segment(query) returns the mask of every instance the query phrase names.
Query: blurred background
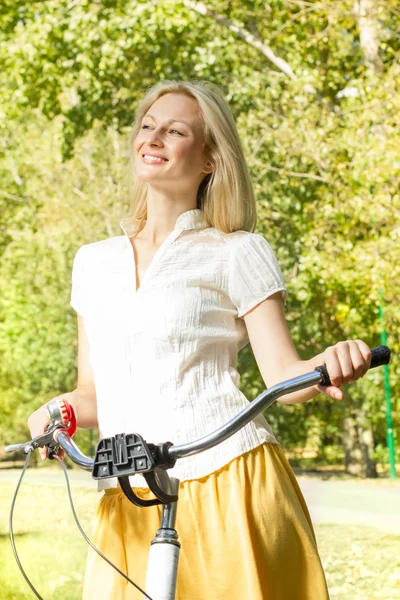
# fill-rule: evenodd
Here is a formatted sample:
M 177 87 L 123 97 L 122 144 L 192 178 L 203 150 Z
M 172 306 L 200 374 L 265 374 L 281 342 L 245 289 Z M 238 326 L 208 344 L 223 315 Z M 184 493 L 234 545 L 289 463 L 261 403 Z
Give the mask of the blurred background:
M 137 103 L 147 87 L 163 79 L 204 78 L 221 86 L 233 110 L 254 183 L 258 204 L 258 230 L 275 249 L 289 289 L 286 315 L 293 338 L 303 359 L 344 338 L 362 338 L 372 347 L 379 345 L 384 331 L 393 354 L 384 389 L 384 369 L 376 369 L 347 389 L 344 404 L 323 399 L 294 406 L 274 405 L 266 416 L 300 479 L 312 477 L 358 487 L 366 497 L 377 490 L 398 491 L 395 466 L 400 460 L 400 443 L 396 435 L 400 418 L 400 305 L 400 132 L 400 8 L 397 0 L 329 0 L 213 1 L 51 0 L 44 1 L 2 0 L 0 7 L 0 289 L 0 446 L 28 439 L 27 416 L 44 402 L 76 386 L 76 316 L 69 304 L 73 256 L 82 244 L 121 234 L 119 222 L 129 212 L 128 137 Z M 395 548 L 395 536 L 361 527 L 353 529 L 337 524 L 317 526 L 332 598 L 400 598 L 400 563 Z M 27 510 L 21 514 L 20 546 L 29 557 L 35 547 L 42 556 L 48 541 L 40 524 L 33 528 L 29 507 L 41 524 L 40 509 L 56 515 L 55 505 L 65 502 L 65 493 L 42 477 L 49 464 L 37 465 L 40 478 L 28 482 Z M 1 550 L 7 556 L 0 571 L 8 599 L 31 598 L 13 566 L 7 539 L 7 513 L 15 483 L 10 468 L 23 464 L 0 451 L 1 495 Z M 249 346 L 238 355 L 242 391 L 251 400 L 265 388 Z M 54 579 L 47 597 L 78 598 L 82 579 L 74 581 Z M 94 453 L 97 432 L 80 431 L 75 438 L 85 451 Z M 82 486 L 80 498 L 91 497 L 82 509 L 90 526 L 97 497 Z M 78 553 L 73 536 L 71 561 L 83 571 L 84 545 Z M 65 539 L 67 525 L 55 516 L 50 529 Z M 391 464 L 387 447 L 388 407 L 393 419 Z M 55 496 L 50 512 L 43 503 L 43 494 Z M 48 585 L 47 564 L 43 566 L 43 585 Z M 382 498 L 376 512 L 385 512 Z M 41 574 L 40 560 L 34 569 Z

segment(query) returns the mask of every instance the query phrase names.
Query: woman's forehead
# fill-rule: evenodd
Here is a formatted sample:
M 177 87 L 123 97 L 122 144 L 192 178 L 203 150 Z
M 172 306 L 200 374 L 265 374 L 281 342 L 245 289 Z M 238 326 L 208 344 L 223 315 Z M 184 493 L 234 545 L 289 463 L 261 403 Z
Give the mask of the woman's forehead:
M 157 99 L 150 107 L 146 113 L 146 116 L 149 116 L 158 120 L 171 120 L 184 122 L 191 126 L 202 126 L 201 112 L 196 99 L 185 94 L 179 93 L 168 93 Z

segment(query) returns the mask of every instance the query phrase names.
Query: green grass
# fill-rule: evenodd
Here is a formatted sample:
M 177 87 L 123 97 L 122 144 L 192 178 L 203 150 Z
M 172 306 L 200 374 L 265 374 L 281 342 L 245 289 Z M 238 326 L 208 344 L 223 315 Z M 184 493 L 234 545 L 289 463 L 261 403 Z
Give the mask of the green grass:
M 87 550 L 88 546 L 80 534 L 73 519 L 65 489 L 61 487 L 40 486 L 22 483 L 14 513 L 14 531 L 16 547 L 22 564 L 28 576 L 44 600 L 75 600 L 81 597 L 83 579 Z M 12 495 L 16 485 L 2 482 L 0 496 L 0 564 L 1 600 L 27 600 L 35 597 L 20 573 L 13 555 L 8 534 L 8 517 Z M 73 490 L 73 498 L 78 517 L 84 529 L 90 536 L 98 496 L 97 492 L 81 488 Z
M 17 502 L 14 519 L 17 549 L 24 568 L 45 600 L 79 600 L 81 595 L 87 545 L 80 535 L 73 520 L 64 488 L 34 485 L 23 482 Z M 394 600 L 400 597 L 400 536 L 384 534 L 371 528 L 331 525 L 320 525 L 315 528 L 322 560 L 325 568 L 332 600 Z M 12 554 L 8 533 L 8 516 L 14 484 L 2 482 L 0 489 L 0 570 L 1 600 L 28 600 L 35 598 L 20 574 Z M 99 496 L 94 490 L 73 486 L 73 495 L 78 515 L 86 532 L 91 533 L 96 506 Z
M 324 567 L 332 600 L 398 600 L 400 596 L 400 535 L 392 535 L 379 532 L 372 528 L 356 526 L 332 525 L 320 525 L 315 528 L 320 554 Z

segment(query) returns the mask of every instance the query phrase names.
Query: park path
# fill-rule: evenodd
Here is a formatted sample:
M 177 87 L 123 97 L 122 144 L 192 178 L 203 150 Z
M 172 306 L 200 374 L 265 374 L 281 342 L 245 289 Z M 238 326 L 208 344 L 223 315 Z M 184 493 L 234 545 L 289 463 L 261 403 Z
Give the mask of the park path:
M 297 477 L 314 523 L 356 525 L 373 527 L 383 532 L 396 534 L 400 534 L 400 482 L 348 481 L 327 481 Z
M 298 481 L 309 508 L 312 519 L 315 524 L 338 524 L 368 526 L 387 533 L 400 534 L 400 482 L 351 481 L 347 480 L 326 481 L 298 476 Z M 31 469 L 27 471 L 24 481 L 37 485 L 52 486 L 66 486 L 62 470 L 43 469 Z M 68 472 L 73 489 L 81 487 L 96 489 L 96 484 L 89 473 L 83 471 L 69 470 Z M 0 482 L 17 482 L 21 471 L 14 469 L 0 470 Z

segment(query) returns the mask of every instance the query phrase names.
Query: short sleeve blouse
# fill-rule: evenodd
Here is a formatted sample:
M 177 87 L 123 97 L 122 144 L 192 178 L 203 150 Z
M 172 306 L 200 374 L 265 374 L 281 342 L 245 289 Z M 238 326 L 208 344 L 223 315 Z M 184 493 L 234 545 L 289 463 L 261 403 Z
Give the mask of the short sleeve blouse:
M 120 433 L 138 433 L 151 443 L 170 441 L 176 444 L 186 443 L 200 438 L 224 424 L 248 404 L 248 400 L 240 390 L 240 376 L 236 368 L 237 354 L 249 341 L 243 316 L 252 308 L 276 292 L 280 292 L 285 302 L 287 294 L 280 268 L 270 245 L 261 235 L 242 231 L 227 234 L 209 226 L 202 211 L 196 208 L 182 213 L 178 218 L 174 229 L 157 251 L 142 280 L 140 287 L 136 290 L 134 256 L 130 238 L 136 230 L 130 218 L 121 221 L 124 235 L 81 246 L 75 257 L 72 276 L 71 306 L 82 316 L 89 343 L 91 363 L 95 379 L 100 437 L 107 437 Z M 265 419 L 261 414 L 233 436 L 216 447 L 200 454 L 179 460 L 169 473 L 182 481 L 202 477 L 220 468 L 236 457 L 266 441 L 278 443 Z M 100 481 L 99 489 L 117 486 L 116 479 Z M 145 486 L 144 479 L 139 475 L 131 478 L 132 486 Z
M 265 238 L 259 234 L 248 233 L 244 235 L 235 243 L 230 256 L 229 289 L 230 298 L 238 311 L 238 317 L 242 317 L 258 304 L 276 292 L 281 292 L 283 302 L 286 302 L 287 294 L 281 270 L 272 248 Z

